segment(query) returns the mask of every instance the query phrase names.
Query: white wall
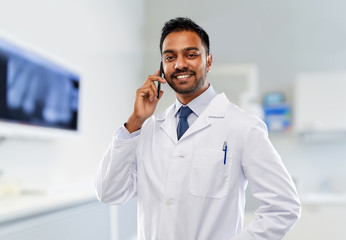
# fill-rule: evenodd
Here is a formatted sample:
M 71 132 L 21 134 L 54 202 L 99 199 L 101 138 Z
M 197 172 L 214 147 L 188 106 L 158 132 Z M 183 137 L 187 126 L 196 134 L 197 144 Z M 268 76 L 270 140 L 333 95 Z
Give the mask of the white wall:
M 0 143 L 0 169 L 6 178 L 19 180 L 23 187 L 45 188 L 88 181 L 92 182 L 99 162 L 111 139 L 113 133 L 127 118 L 130 112 L 139 71 L 141 67 L 141 32 L 143 17 L 141 0 L 136 0 L 129 3 L 121 1 L 103 0 L 96 1 L 68 0 L 51 1 L 37 0 L 0 0 L 0 31 L 72 64 L 81 69 L 83 74 L 81 81 L 82 95 L 81 105 L 82 109 L 81 122 L 82 126 L 82 137 L 75 139 L 67 139 L 47 141 L 10 139 Z
M 253 0 L 215 0 L 211 2 L 204 0 L 192 0 L 188 1 L 180 0 L 172 1 L 164 0 L 160 1 L 146 0 L 145 9 L 144 39 L 147 47 L 145 54 L 146 60 L 144 69 L 152 69 L 159 60 L 159 52 L 158 48 L 160 31 L 165 21 L 178 16 L 189 17 L 205 28 L 210 37 L 214 64 L 241 63 L 251 63 L 259 65 L 260 93 L 282 90 L 288 97 L 289 102 L 293 102 L 292 82 L 298 73 L 305 71 L 338 71 L 346 69 L 346 37 L 345 24 L 346 18 L 344 12 L 346 5 L 345 1 L 337 0 L 326 1 L 320 0 L 297 0 L 285 1 L 267 0 L 263 1 Z

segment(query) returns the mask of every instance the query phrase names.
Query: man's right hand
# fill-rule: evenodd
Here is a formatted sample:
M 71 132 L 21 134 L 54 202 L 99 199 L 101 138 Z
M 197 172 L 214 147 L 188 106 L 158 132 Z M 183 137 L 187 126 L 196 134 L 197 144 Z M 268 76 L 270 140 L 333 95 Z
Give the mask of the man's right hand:
M 125 125 L 128 131 L 131 133 L 140 129 L 146 119 L 150 117 L 154 112 L 156 108 L 158 102 L 161 98 L 163 94 L 163 91 L 160 91 L 160 98 L 157 98 L 157 88 L 155 82 L 160 82 L 164 84 L 166 82 L 163 78 L 159 77 L 159 70 L 153 75 L 149 75 L 145 81 L 142 87 L 137 90 L 136 95 L 133 112 Z

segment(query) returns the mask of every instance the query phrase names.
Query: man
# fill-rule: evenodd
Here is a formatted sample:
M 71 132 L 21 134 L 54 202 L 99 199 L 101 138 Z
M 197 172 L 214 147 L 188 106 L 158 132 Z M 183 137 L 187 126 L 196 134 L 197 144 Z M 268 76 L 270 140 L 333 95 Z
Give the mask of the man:
M 147 78 L 141 88 L 137 90 L 133 112 L 126 123 L 117 132 L 102 161 L 96 177 L 96 187 L 98 198 L 103 202 L 109 204 L 121 204 L 137 196 L 138 210 L 138 240 L 197 240 L 264 239 L 269 240 L 282 239 L 300 216 L 300 205 L 294 185 L 279 156 L 269 141 L 264 123 L 256 117 L 247 114 L 229 101 L 224 94 L 216 94 L 208 80 L 208 72 L 212 64 L 212 57 L 209 53 L 209 39 L 207 33 L 188 18 L 176 18 L 167 22 L 162 31 L 160 46 L 165 80 L 159 76 L 159 71 Z M 263 203 L 256 211 L 257 218 L 247 228 L 243 229 L 243 223 L 245 200 L 245 191 L 248 181 L 251 188 L 252 194 Z M 176 93 L 176 102 L 164 112 L 153 116 L 154 111 L 158 102 L 163 94 L 162 90 L 157 97 L 156 81 L 165 84 L 166 80 Z

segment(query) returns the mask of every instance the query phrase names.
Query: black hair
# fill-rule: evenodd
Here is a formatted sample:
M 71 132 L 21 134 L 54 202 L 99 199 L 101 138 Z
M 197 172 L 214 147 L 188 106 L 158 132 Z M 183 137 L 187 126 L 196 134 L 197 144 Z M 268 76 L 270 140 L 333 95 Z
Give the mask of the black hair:
M 205 30 L 190 19 L 185 17 L 178 17 L 168 21 L 165 23 L 163 28 L 162 29 L 160 43 L 160 51 L 162 55 L 162 48 L 163 42 L 167 35 L 173 32 L 189 31 L 194 32 L 200 37 L 203 45 L 204 45 L 207 55 L 209 55 L 210 48 L 209 37 Z

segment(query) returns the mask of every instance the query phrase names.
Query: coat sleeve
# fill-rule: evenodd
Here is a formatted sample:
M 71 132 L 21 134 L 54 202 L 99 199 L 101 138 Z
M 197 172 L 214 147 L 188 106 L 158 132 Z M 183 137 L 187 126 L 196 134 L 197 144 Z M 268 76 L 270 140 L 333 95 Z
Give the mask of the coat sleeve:
M 101 202 L 108 204 L 121 204 L 130 200 L 136 196 L 137 177 L 136 156 L 136 148 L 139 136 L 136 136 L 129 139 L 119 139 L 115 135 L 112 141 L 105 153 L 97 171 L 95 182 L 96 195 Z
M 258 121 L 256 125 L 250 128 L 244 141 L 243 164 L 243 169 L 249 184 L 250 189 L 253 196 L 261 201 L 261 205 L 255 212 L 256 218 L 238 235 L 233 240 L 248 240 L 253 239 L 260 240 L 276 240 L 283 239 L 286 234 L 296 222 L 300 215 L 300 204 L 296 189 L 294 184 L 280 157 L 272 145 L 268 137 L 267 129 L 265 125 L 262 121 Z

